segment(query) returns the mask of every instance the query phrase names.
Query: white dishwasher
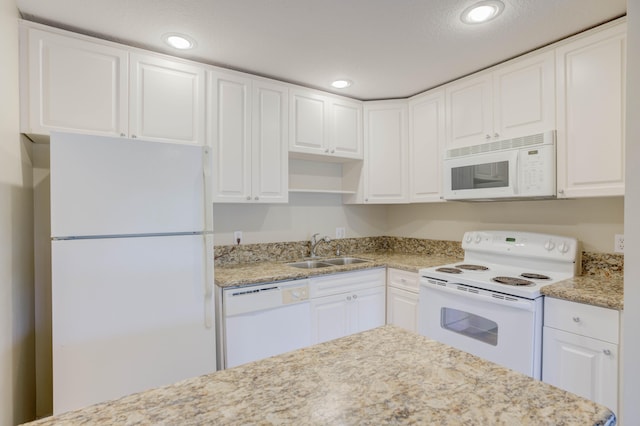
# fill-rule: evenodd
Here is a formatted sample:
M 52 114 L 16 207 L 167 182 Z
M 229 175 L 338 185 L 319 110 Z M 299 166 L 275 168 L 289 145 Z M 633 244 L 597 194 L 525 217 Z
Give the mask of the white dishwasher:
M 277 282 L 253 286 L 237 287 L 223 290 L 223 340 L 224 350 L 223 368 L 228 368 L 305 347 L 311 345 L 311 308 L 309 300 L 309 279 L 291 281 Z

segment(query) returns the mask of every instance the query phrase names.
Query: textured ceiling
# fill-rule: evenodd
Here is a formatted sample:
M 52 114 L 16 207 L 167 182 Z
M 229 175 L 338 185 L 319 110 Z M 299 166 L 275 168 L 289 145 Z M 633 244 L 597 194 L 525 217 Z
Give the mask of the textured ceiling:
M 475 0 L 47 0 L 16 0 L 24 18 L 161 52 L 253 73 L 362 99 L 382 99 L 406 97 L 550 43 L 625 14 L 627 0 L 503 0 L 506 8 L 497 19 L 488 24 L 471 26 L 461 24 L 459 14 Z M 186 33 L 197 40 L 197 48 L 187 53 L 174 50 L 162 44 L 161 35 L 168 32 Z M 340 91 L 330 88 L 329 83 L 336 78 L 347 78 L 354 82 L 353 87 Z

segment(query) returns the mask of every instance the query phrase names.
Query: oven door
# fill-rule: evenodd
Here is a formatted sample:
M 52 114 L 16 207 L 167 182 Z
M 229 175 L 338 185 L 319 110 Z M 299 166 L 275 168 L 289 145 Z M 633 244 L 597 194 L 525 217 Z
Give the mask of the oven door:
M 425 336 L 530 376 L 540 380 L 541 371 L 542 298 L 532 300 L 509 296 L 459 284 L 441 282 L 423 277 L 421 281 L 419 304 L 419 333 Z
M 502 198 L 513 197 L 517 195 L 517 174 L 518 150 L 513 150 L 504 151 L 473 155 L 457 158 L 445 159 L 443 180 L 444 184 L 444 198 L 449 200 Z

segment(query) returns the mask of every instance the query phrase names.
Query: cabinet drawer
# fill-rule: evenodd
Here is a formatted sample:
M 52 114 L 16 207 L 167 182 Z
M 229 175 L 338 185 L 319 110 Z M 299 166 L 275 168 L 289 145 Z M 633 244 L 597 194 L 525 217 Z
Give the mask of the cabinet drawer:
M 334 274 L 310 278 L 310 297 L 314 298 L 337 294 L 345 293 L 385 285 L 385 268 L 377 268 L 375 269 L 360 270 L 358 271 Z
M 550 327 L 589 337 L 614 343 L 618 343 L 619 339 L 619 312 L 616 310 L 578 303 L 547 297 L 545 297 L 544 325 Z
M 388 271 L 388 276 L 387 280 L 388 286 L 399 288 L 404 290 L 417 293 L 419 290 L 419 277 L 418 273 L 411 272 L 397 269 L 389 268 Z

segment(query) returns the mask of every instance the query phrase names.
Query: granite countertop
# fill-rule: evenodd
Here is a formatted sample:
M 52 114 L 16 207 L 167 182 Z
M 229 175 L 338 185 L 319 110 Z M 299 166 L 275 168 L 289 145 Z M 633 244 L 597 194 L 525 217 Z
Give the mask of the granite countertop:
M 424 337 L 392 326 L 383 327 L 237 367 L 186 380 L 164 387 L 150 390 L 34 422 L 33 425 L 179 424 L 184 425 L 219 424 L 323 424 L 359 425 L 366 424 L 531 425 L 602 425 L 615 419 L 613 413 L 605 407 L 573 394 Z
M 558 283 L 542 287 L 541 292 L 545 296 L 618 310 L 623 310 L 624 305 L 623 288 L 623 276 L 619 275 L 609 276 L 585 275 L 571 278 Z
M 412 272 L 417 272 L 422 268 L 448 264 L 457 262 L 463 259 L 449 256 L 420 255 L 401 253 L 357 253 L 348 256 L 368 259 L 372 262 L 313 269 L 300 269 L 289 266 L 284 262 L 258 262 L 216 267 L 215 276 L 216 284 L 220 287 L 231 287 L 285 280 L 306 278 L 312 276 L 329 274 L 376 267 L 388 267 L 406 270 Z M 576 277 L 543 287 L 541 292 L 546 296 L 613 309 L 623 310 L 623 277 L 621 273 L 617 274 L 585 275 Z
M 450 257 L 393 253 L 358 253 L 349 255 L 349 257 L 356 257 L 371 260 L 371 262 L 312 269 L 299 269 L 285 264 L 289 262 L 261 262 L 247 263 L 225 266 L 217 266 L 215 270 L 215 284 L 222 288 L 285 280 L 306 278 L 312 276 L 323 275 L 377 267 L 390 267 L 415 272 L 422 268 L 446 264 L 460 261 L 460 258 Z

